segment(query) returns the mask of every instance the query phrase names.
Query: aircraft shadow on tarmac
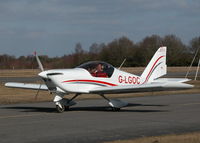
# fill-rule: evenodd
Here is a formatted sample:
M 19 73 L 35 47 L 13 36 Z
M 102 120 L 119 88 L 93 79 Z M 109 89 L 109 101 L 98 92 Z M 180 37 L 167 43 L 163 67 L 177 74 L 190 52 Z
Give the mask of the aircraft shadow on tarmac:
M 115 111 L 118 112 L 140 112 L 144 113 L 155 112 L 168 112 L 168 110 L 150 109 L 127 109 L 126 107 L 134 107 L 138 106 L 147 107 L 164 107 L 169 105 L 165 105 L 149 104 L 136 104 L 130 103 L 125 107 L 123 108 L 119 111 Z M 11 107 L 3 107 L 0 109 L 13 109 L 22 110 L 19 112 L 38 112 L 55 113 L 56 111 L 56 109 L 51 107 L 38 107 L 22 106 L 13 106 Z M 92 111 L 109 112 L 113 112 L 112 108 L 109 106 L 88 106 L 86 107 L 71 107 L 65 112 L 70 111 L 68 112 L 75 111 Z

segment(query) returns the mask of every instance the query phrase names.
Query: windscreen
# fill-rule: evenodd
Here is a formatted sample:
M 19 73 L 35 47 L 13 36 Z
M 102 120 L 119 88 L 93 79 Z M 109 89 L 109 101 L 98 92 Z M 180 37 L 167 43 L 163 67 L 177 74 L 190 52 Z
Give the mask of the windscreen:
M 97 61 L 91 61 L 93 62 L 88 62 L 81 65 L 76 68 L 83 68 L 87 70 L 91 75 L 95 77 L 108 78 L 112 76 L 114 69 L 115 68 L 111 65 L 105 62 Z

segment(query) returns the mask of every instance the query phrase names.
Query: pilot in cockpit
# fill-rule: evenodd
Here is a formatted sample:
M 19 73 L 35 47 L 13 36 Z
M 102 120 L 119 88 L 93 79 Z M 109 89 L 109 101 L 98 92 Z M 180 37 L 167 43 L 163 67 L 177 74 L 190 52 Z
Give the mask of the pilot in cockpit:
M 104 72 L 103 69 L 104 68 L 102 64 L 99 63 L 94 70 L 95 71 L 91 71 L 91 74 L 96 77 L 108 77 L 107 73 Z

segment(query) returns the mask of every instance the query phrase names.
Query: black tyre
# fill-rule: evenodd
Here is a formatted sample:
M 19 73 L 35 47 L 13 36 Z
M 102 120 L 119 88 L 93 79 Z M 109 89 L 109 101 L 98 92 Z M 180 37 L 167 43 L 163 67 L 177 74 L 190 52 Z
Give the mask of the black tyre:
M 65 106 L 63 104 L 61 109 L 60 106 L 56 105 L 56 109 L 58 113 L 61 113 L 65 111 Z
M 112 110 L 115 111 L 120 111 L 120 108 L 112 107 Z

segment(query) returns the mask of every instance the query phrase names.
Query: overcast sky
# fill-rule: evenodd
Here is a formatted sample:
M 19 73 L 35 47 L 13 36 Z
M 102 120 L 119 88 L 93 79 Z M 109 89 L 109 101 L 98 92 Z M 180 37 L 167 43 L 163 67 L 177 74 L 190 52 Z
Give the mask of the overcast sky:
M 53 56 L 63 56 L 61 55 L 72 53 L 77 42 L 81 42 L 83 49 L 88 49 L 91 44 L 95 42 L 98 43 L 104 42 L 106 43 L 122 36 L 126 36 L 135 42 L 141 41 L 144 37 L 156 34 L 163 36 L 167 34 L 174 34 L 181 38 L 186 45 L 193 38 L 200 35 L 200 0 L 0 0 L 0 54 L 8 54 L 17 56 L 24 55 L 30 55 L 36 50 L 39 54 Z

